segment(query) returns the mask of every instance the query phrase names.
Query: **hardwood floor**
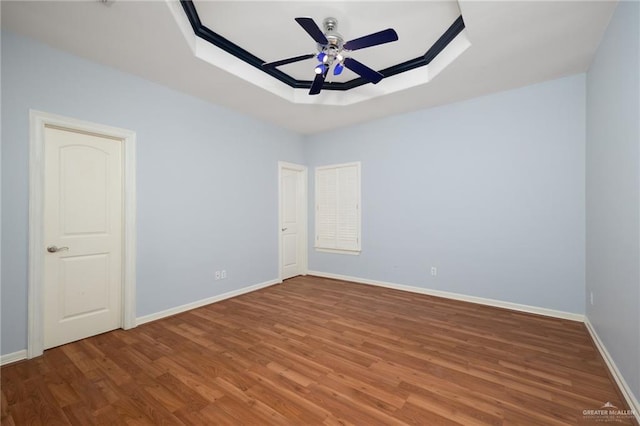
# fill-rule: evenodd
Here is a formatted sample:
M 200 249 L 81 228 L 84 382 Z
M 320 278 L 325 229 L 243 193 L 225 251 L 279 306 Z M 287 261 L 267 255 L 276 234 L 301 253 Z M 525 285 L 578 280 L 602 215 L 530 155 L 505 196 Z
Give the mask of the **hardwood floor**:
M 621 409 L 628 409 L 582 323 L 544 317 L 410 293 L 313 277 L 298 277 L 278 285 L 124 331 L 119 330 L 49 350 L 41 357 L 1 368 L 2 425 L 47 424 L 152 424 L 156 425 L 205 424 L 256 425 L 273 424 L 328 425 L 349 424 L 478 425 L 483 424 L 566 425 L 602 423 L 603 418 L 584 416 L 583 410 L 596 410 L 608 401 Z M 615 424 L 635 424 L 631 419 Z

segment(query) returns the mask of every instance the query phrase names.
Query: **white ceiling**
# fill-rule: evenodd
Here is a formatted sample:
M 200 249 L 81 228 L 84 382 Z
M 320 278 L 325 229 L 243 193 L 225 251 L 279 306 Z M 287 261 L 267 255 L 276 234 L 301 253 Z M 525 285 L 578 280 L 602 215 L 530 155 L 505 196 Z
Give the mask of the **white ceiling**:
M 246 71 L 241 63 L 239 71 L 232 73 L 197 58 L 192 50 L 193 46 L 173 14 L 180 5 L 156 1 L 140 2 L 117 0 L 106 6 L 97 1 L 1 1 L 2 28 L 32 38 L 91 60 L 117 68 L 295 131 L 306 134 L 333 129 L 390 115 L 435 106 L 583 72 L 587 70 L 616 5 L 616 1 L 501 1 L 495 2 L 473 1 L 373 1 L 278 1 L 195 1 L 203 24 L 267 62 L 313 52 L 316 44 L 292 19 L 297 16 L 312 16 L 320 26 L 324 17 L 333 16 L 339 20 L 339 31 L 347 40 L 391 27 L 399 33 L 398 42 L 353 52 L 353 57 L 377 70 L 423 54 L 461 12 L 466 25 L 466 35 L 472 45 L 430 81 L 349 105 L 322 105 L 323 91 L 317 104 L 294 103 L 238 76 Z M 313 59 L 282 68 L 298 79 L 312 79 Z M 411 77 L 401 74 L 382 81 L 376 86 L 392 85 L 393 81 Z M 273 85 L 283 85 L 270 77 Z M 332 92 L 331 97 L 347 92 Z

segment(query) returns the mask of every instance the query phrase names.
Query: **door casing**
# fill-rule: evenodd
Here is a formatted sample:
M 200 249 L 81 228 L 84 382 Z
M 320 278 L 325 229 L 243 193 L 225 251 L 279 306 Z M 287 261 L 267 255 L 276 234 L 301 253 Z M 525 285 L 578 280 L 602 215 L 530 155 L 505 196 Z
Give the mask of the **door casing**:
M 299 202 L 300 206 L 299 212 L 300 226 L 300 243 L 298 249 L 298 256 L 300 260 L 300 271 L 302 275 L 306 275 L 308 267 L 308 192 L 308 175 L 306 166 L 280 161 L 278 164 L 278 255 L 278 275 L 280 282 L 282 282 L 283 272 L 282 268 L 283 258 L 282 234 L 280 230 L 282 223 L 282 172 L 284 169 L 293 170 L 299 172 L 302 180 L 300 187 L 302 189 Z
M 136 265 L 136 163 L 135 159 L 136 149 L 136 134 L 132 131 L 34 110 L 30 110 L 29 217 L 28 323 L 27 359 L 42 355 L 44 348 L 43 322 L 44 318 L 44 257 L 45 253 L 44 228 L 44 170 L 45 166 L 44 155 L 44 130 L 47 125 L 74 131 L 86 132 L 118 139 L 123 143 L 123 210 L 122 307 L 122 327 L 127 330 L 136 326 L 135 309 Z

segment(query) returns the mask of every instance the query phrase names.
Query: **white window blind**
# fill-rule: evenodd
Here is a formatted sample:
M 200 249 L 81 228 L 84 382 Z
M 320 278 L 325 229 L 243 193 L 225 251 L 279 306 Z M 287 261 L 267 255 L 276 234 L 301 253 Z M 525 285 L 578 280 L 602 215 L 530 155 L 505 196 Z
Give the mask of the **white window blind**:
M 320 167 L 316 168 L 316 227 L 315 248 L 322 250 L 357 253 L 361 250 L 360 227 L 361 218 L 360 203 L 360 162 Z

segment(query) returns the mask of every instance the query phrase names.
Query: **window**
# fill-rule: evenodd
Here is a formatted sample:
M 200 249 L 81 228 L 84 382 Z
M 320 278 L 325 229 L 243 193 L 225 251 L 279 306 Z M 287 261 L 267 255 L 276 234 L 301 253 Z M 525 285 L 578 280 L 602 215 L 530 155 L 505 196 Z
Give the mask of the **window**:
M 361 250 L 361 240 L 360 235 L 361 231 L 360 190 L 360 162 L 346 164 L 318 167 L 315 174 L 315 197 L 316 201 L 315 228 L 315 246 L 317 250 L 354 254 L 358 254 Z

